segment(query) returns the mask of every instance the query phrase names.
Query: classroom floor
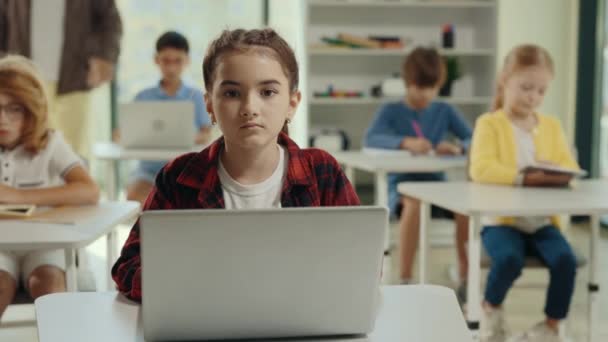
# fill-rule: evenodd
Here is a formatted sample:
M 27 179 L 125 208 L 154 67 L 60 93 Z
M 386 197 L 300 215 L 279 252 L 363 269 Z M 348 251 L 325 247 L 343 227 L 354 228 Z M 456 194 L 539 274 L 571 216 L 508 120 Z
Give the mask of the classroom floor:
M 543 318 L 542 312 L 547 275 L 545 270 L 526 270 L 516 287 L 510 292 L 506 304 L 507 320 L 512 332 L 519 332 L 534 324 Z M 0 324 L 0 342 L 31 342 L 38 341 L 35 325 L 35 314 L 33 305 L 18 305 L 9 307 Z M 449 271 L 453 262 L 455 253 L 453 247 L 448 245 L 451 239 L 451 222 L 440 220 L 433 223 L 432 241 L 441 241 L 442 246 L 433 247 L 431 254 L 431 280 L 434 283 L 453 287 Z M 568 329 L 574 341 L 586 341 L 587 311 L 587 294 L 586 287 L 588 268 L 579 269 L 575 293 L 568 322 Z M 599 334 L 598 341 L 608 341 L 608 230 L 602 230 L 601 253 L 603 257 L 600 261 L 600 270 L 604 271 L 600 280 L 603 291 L 600 298 L 600 311 L 598 329 Z M 105 239 L 100 239 L 89 247 L 91 266 L 95 272 L 99 290 L 105 290 L 106 279 L 105 262 Z M 571 242 L 582 251 L 587 251 L 588 231 L 586 224 L 574 225 L 568 233 Z M 389 283 L 397 283 L 397 261 L 392 257 L 385 266 Z M 120 245 L 126 239 L 129 228 L 125 227 L 120 230 Z M 392 225 L 393 242 L 396 235 L 396 226 Z M 395 250 L 392 255 L 397 255 Z

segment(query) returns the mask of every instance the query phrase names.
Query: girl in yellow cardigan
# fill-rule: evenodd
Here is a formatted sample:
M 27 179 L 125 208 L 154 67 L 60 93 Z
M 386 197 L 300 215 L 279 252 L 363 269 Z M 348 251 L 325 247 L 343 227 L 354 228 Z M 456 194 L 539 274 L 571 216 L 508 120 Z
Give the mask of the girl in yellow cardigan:
M 554 73 L 553 61 L 545 49 L 532 45 L 522 45 L 513 49 L 507 56 L 502 70 L 498 78 L 494 111 L 483 115 L 476 121 L 471 150 L 470 176 L 474 182 L 519 186 L 567 186 L 571 179 L 567 176 L 538 171 L 528 172 L 523 171 L 526 167 L 545 163 L 575 169 L 579 168 L 572 155 L 559 121 L 554 118 L 537 112 Z M 536 341 L 551 342 L 566 341 L 559 322 L 566 318 L 574 289 L 576 269 L 576 259 L 569 244 L 556 226 L 558 221 L 548 217 L 486 217 L 481 239 L 492 261 L 485 292 L 481 325 L 481 339 L 488 342 L 504 341 L 507 334 L 503 318 L 502 304 L 509 289 L 521 273 L 526 255 L 538 256 L 550 270 L 550 279 L 545 308 L 546 319 L 510 341 Z

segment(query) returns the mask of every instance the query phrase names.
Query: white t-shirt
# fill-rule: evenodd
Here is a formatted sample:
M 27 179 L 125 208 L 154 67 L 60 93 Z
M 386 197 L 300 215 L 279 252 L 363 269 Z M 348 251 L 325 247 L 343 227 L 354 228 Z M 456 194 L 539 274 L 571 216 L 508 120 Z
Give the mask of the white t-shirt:
M 0 149 L 0 184 L 22 189 L 33 188 L 43 188 L 65 185 L 64 178 L 65 174 L 74 167 L 82 164 L 82 160 L 65 140 L 60 132 L 54 131 L 49 133 L 49 139 L 46 147 L 34 155 L 26 151 L 21 144 L 12 150 Z
M 517 126 L 518 125 L 511 124 L 513 130 L 514 136 L 515 141 L 517 145 L 516 147 L 517 159 L 518 170 L 522 170 L 529 166 L 536 165 L 536 149 L 534 143 L 534 139 L 533 134 Z
M 518 170 L 520 171 L 526 168 L 526 167 L 536 165 L 536 151 L 533 134 L 511 123 L 514 135 L 514 139 L 517 145 L 516 148 Z M 520 230 L 529 234 L 533 233 L 543 226 L 550 224 L 550 218 L 543 216 L 539 216 L 535 217 L 515 217 L 515 226 Z M 495 217 L 489 217 L 484 220 L 484 224 L 497 224 L 497 221 Z
M 31 3 L 31 16 L 30 20 L 31 38 L 31 59 L 39 69 L 44 80 L 50 82 L 54 82 L 58 81 L 63 47 L 64 35 L 65 0 L 33 0 Z
M 281 192 L 287 170 L 287 159 L 288 161 L 287 151 L 281 146 L 279 146 L 279 161 L 277 166 L 270 177 L 263 181 L 256 184 L 246 185 L 239 183 L 232 178 L 225 169 L 220 159 L 219 164 L 218 173 L 222 188 L 224 199 L 226 209 L 250 209 L 277 208 L 281 208 Z

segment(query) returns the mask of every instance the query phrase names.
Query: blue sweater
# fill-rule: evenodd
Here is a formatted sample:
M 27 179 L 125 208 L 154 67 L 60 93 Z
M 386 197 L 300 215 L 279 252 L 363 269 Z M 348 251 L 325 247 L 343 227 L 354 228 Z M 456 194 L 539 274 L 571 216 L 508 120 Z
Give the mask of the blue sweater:
M 137 94 L 134 101 L 191 101 L 194 103 L 195 115 L 193 125 L 195 127 L 197 132 L 203 127 L 211 125 L 210 119 L 206 111 L 202 92 L 201 90 L 187 85 L 182 82 L 179 89 L 174 96 L 168 95 L 162 87 L 160 81 L 157 85 L 144 89 Z M 167 162 L 165 161 L 139 161 L 139 167 L 142 171 L 151 176 L 156 175 Z
M 446 139 L 449 133 L 459 138 L 466 150 L 470 144 L 472 130 L 459 111 L 449 104 L 438 102 L 432 102 L 426 109 L 419 111 L 415 111 L 402 102 L 384 104 L 378 111 L 371 125 L 367 131 L 365 137 L 364 145 L 368 147 L 388 149 L 399 149 L 402 141 L 405 137 L 413 137 L 417 136 L 412 124 L 413 120 L 417 122 L 426 138 L 435 146 Z M 430 181 L 443 179 L 443 174 L 390 174 L 388 178 L 389 206 L 392 215 L 398 215 L 397 209 L 400 202 L 400 196 L 397 191 L 397 184 L 404 181 Z
M 396 102 L 383 105 L 376 114 L 375 118 L 366 133 L 365 140 L 365 146 L 369 147 L 391 149 L 399 149 L 402 140 L 406 137 L 416 137 L 416 133 L 411 122 L 417 121 L 425 137 L 435 146 L 446 139 L 448 133 L 451 133 L 460 139 L 465 147 L 469 145 L 472 134 L 472 130 L 462 116 L 460 112 L 452 106 L 448 104 L 440 102 L 433 102 L 426 108 L 419 112 L 412 109 L 402 102 Z

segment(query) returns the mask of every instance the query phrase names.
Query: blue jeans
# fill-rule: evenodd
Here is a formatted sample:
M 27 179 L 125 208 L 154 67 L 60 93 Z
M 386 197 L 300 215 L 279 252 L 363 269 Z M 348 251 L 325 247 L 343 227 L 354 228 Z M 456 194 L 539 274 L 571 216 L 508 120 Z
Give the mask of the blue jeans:
M 508 226 L 488 226 L 483 229 L 482 234 L 483 244 L 492 262 L 487 282 L 485 294 L 485 300 L 491 304 L 497 306 L 501 305 L 513 283 L 521 275 L 525 256 L 536 256 L 549 268 L 550 276 L 550 281 L 546 297 L 545 314 L 551 319 L 564 319 L 567 315 L 574 290 L 576 271 L 576 258 L 570 246 L 558 229 L 550 224 L 532 234 L 528 234 Z

